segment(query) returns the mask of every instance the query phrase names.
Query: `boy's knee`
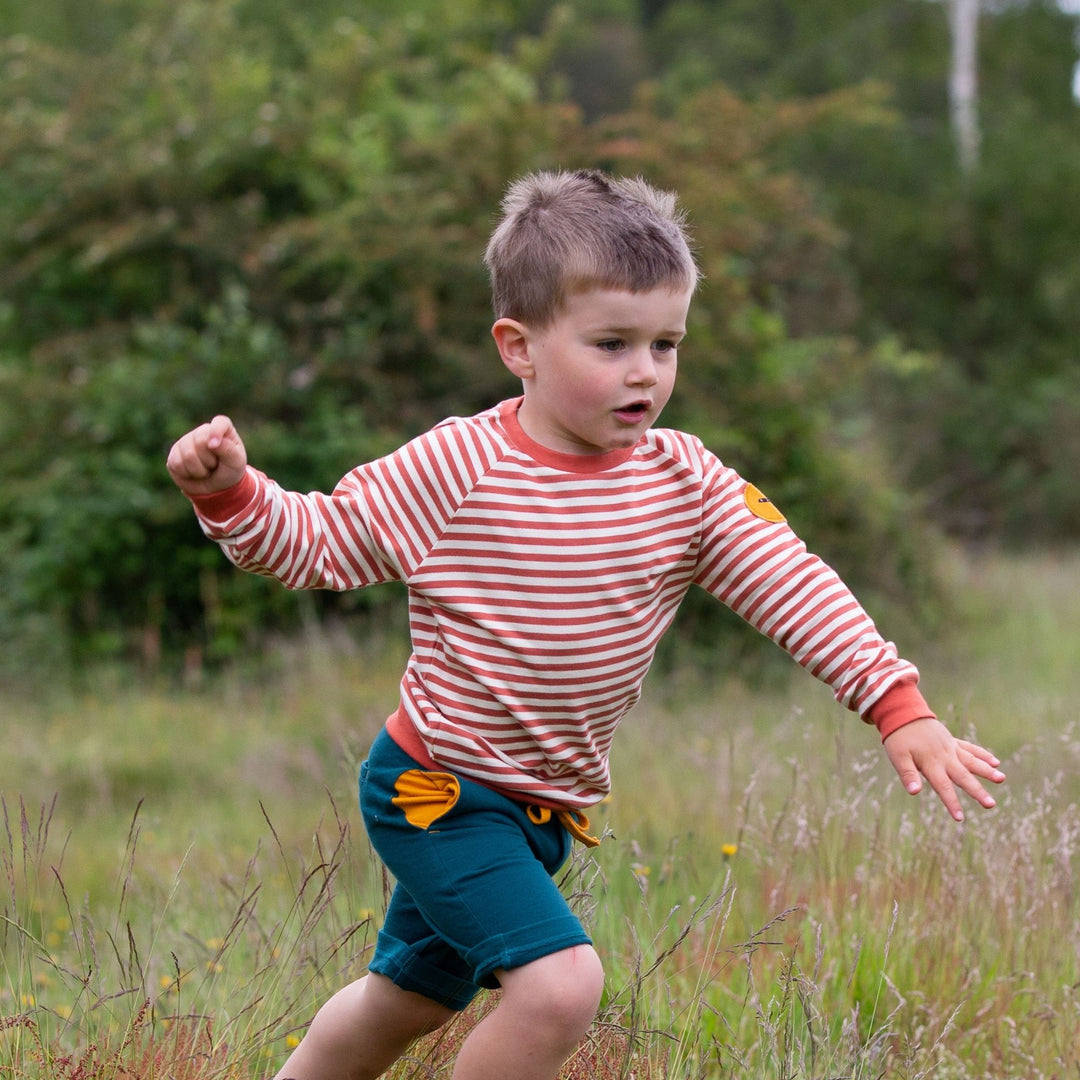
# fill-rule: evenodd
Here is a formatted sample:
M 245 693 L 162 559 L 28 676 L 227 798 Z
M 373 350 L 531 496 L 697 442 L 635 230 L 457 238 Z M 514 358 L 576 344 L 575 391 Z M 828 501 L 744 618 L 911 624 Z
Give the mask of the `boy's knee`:
M 538 1027 L 545 1026 L 564 1032 L 574 1041 L 584 1035 L 596 1014 L 602 996 L 604 975 L 599 957 L 591 946 L 581 945 L 564 950 L 504 974 L 503 983 L 504 996 L 512 996 L 517 1006 L 528 1011 L 532 1023 Z

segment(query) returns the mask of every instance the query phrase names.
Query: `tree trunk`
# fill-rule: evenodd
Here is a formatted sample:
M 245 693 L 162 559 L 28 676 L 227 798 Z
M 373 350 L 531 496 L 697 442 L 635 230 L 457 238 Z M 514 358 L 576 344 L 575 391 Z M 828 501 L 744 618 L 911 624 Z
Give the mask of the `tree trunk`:
M 960 168 L 965 173 L 970 173 L 978 163 L 980 137 L 978 117 L 977 58 L 977 35 L 979 12 L 979 0 L 950 0 L 950 19 L 952 46 L 952 62 L 949 86 L 951 119 Z

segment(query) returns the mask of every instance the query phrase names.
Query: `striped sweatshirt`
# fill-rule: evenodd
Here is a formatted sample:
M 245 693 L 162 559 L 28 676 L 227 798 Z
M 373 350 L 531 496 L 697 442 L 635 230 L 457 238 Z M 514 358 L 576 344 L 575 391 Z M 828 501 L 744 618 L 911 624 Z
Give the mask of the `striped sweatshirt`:
M 192 498 L 202 527 L 238 568 L 276 578 L 289 588 L 346 590 L 395 579 L 407 584 L 412 652 L 401 682 L 399 707 L 387 723 L 394 740 L 426 766 L 458 773 L 524 802 L 583 810 L 609 793 L 609 750 L 618 722 L 637 701 L 656 647 L 692 584 L 709 591 L 830 687 L 839 702 L 877 725 L 882 737 L 911 720 L 932 715 L 917 687 L 918 672 L 886 641 L 837 575 L 804 545 L 763 495 L 687 433 L 652 428 L 635 447 L 588 457 L 557 453 L 536 443 L 520 428 L 516 398 L 469 418 L 451 418 L 384 458 L 357 467 L 329 494 L 287 492 L 253 467 L 229 490 Z

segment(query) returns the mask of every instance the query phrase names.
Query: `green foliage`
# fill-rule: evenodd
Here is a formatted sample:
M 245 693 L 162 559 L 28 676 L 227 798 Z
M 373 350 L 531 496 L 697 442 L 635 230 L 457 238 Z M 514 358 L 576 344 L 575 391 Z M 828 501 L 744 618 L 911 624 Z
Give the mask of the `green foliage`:
M 660 91 L 671 103 L 683 100 L 688 90 L 721 81 L 749 98 L 765 100 L 831 92 L 869 82 L 888 88 L 894 122 L 867 128 L 842 115 L 787 145 L 787 158 L 845 236 L 844 254 L 859 309 L 852 328 L 865 344 L 901 337 L 906 345 L 938 359 L 901 379 L 886 370 L 875 376 L 866 404 L 887 440 L 895 465 L 941 526 L 959 535 L 1024 542 L 1075 539 L 1080 523 L 1080 501 L 1073 479 L 1080 414 L 1075 381 L 1080 293 L 1075 254 L 1080 240 L 1080 206 L 1073 194 L 1080 162 L 1080 112 L 1071 94 L 1078 20 L 1047 0 L 981 6 L 978 83 L 982 152 L 976 173 L 966 178 L 957 167 L 948 109 L 949 33 L 947 4 L 833 0 L 802 5 L 675 0 L 657 7 L 651 41 L 655 58 L 679 57 L 663 66 Z
M 0 217 L 4 455 L 0 459 L 0 556 L 7 585 L 0 605 L 0 636 L 22 647 L 8 654 L 60 662 L 66 656 L 139 651 L 150 661 L 194 641 L 216 657 L 329 605 L 365 606 L 378 598 L 301 600 L 232 572 L 202 537 L 161 467 L 170 440 L 215 412 L 230 412 L 242 426 L 254 461 L 289 486 L 325 489 L 356 462 L 380 454 L 449 413 L 473 411 L 515 391 L 489 345 L 489 301 L 480 258 L 500 194 L 509 177 L 539 166 L 593 164 L 642 173 L 681 191 L 694 216 L 710 282 L 698 308 L 688 378 L 698 385 L 672 411 L 763 484 L 778 489 L 843 564 L 850 511 L 858 502 L 831 443 L 828 396 L 839 383 L 817 378 L 838 353 L 855 372 L 859 349 L 835 336 L 844 318 L 815 308 L 822 289 L 849 307 L 836 234 L 795 178 L 769 162 L 780 143 L 834 113 L 867 108 L 858 95 L 772 113 L 715 90 L 690 99 L 675 118 L 646 93 L 632 112 L 591 125 L 549 85 L 561 46 L 579 27 L 569 9 L 557 9 L 538 34 L 514 37 L 498 8 L 431 3 L 402 14 L 389 5 L 359 19 L 288 13 L 257 20 L 241 0 L 189 0 L 181 5 L 153 5 L 100 52 L 63 49 L 28 36 L 6 40 L 0 145 L 5 162 Z M 870 583 L 878 572 L 861 556 L 847 561 Z M 860 519 L 872 538 L 894 528 Z M 814 336 L 795 346 L 790 329 Z
M 260 463 L 287 483 L 327 486 L 359 460 L 383 452 L 450 409 L 489 401 L 497 392 L 498 372 L 484 353 L 486 295 L 478 254 L 498 179 L 464 218 L 438 158 L 485 125 L 493 153 L 533 93 L 527 73 L 462 41 L 433 59 L 424 54 L 437 30 L 435 17 L 386 22 L 379 41 L 347 19 L 295 38 L 293 66 L 274 66 L 269 35 L 243 26 L 237 5 L 191 3 L 158 10 L 122 37 L 108 56 L 61 53 L 27 38 L 7 41 L 5 58 L 18 77 L 6 84 L 2 133 L 5 170 L 0 239 L 4 251 L 0 417 L 4 434 L 0 531 L 6 587 L 0 604 L 0 635 L 21 645 L 18 654 L 58 663 L 71 639 L 85 652 L 115 652 L 133 630 L 152 660 L 166 641 L 203 631 L 213 652 L 236 647 L 232 625 L 271 623 L 297 606 L 262 582 L 215 582 L 221 557 L 206 544 L 162 469 L 170 440 L 218 410 L 236 414 Z
M 306 617 L 382 604 L 378 596 L 298 598 L 232 572 L 206 543 L 161 468 L 169 443 L 194 423 L 225 410 L 240 422 L 256 463 L 292 487 L 325 489 L 356 462 L 382 453 L 448 414 L 471 412 L 517 390 L 495 359 L 481 255 L 501 192 L 510 177 L 536 167 L 594 165 L 640 174 L 679 191 L 690 212 L 706 276 L 683 360 L 683 384 L 666 420 L 690 429 L 771 494 L 805 536 L 877 607 L 897 601 L 926 617 L 933 607 L 932 564 L 901 474 L 950 529 L 1076 536 L 1080 514 L 1067 457 L 1080 417 L 1075 367 L 1080 211 L 1069 193 L 1077 168 L 1076 108 L 1067 96 L 1070 21 L 1050 4 L 1011 4 L 984 16 L 984 158 L 968 183 L 955 170 L 944 91 L 949 36 L 941 5 L 840 0 L 802 6 L 685 0 L 638 6 L 618 0 L 583 11 L 533 0 L 375 2 L 344 16 L 335 4 L 209 0 L 7 3 L 0 47 L 0 632 L 8 669 L 122 652 L 156 660 L 186 646 L 220 657 Z M 710 644 L 722 617 L 691 604 L 682 631 Z
M 946 133 L 920 138 L 908 127 L 874 143 L 856 132 L 839 135 L 809 152 L 818 167 L 846 165 L 847 180 L 832 187 L 838 218 L 848 226 L 863 299 L 862 335 L 901 334 L 908 344 L 937 359 L 902 378 L 883 377 L 870 403 L 910 486 L 921 492 L 935 519 L 960 536 L 1030 542 L 1069 540 L 1080 534 L 1080 500 L 1073 482 L 1080 411 L 1075 375 L 1080 328 L 1080 273 L 1075 255 L 1080 239 L 1080 213 L 1071 194 L 1080 165 L 1080 112 L 1053 119 L 1033 112 L 1033 103 L 1020 97 L 986 113 L 980 167 L 967 179 L 957 174 Z
M 706 85 L 719 81 L 749 98 L 776 99 L 825 93 L 871 80 L 889 85 L 905 105 L 935 112 L 943 110 L 949 47 L 945 5 L 917 2 L 882 3 L 877 0 L 815 0 L 814 4 L 764 3 L 753 0 L 673 0 L 659 13 L 651 38 L 656 58 L 678 58 L 664 63 L 663 80 L 668 91 L 679 97 L 689 85 Z

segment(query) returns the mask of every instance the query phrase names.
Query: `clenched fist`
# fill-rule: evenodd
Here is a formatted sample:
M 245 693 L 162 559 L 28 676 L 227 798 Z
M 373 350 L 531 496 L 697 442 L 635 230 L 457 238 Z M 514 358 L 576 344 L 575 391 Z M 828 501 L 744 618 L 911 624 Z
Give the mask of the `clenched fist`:
M 205 495 L 224 490 L 238 483 L 244 477 L 247 464 L 246 449 L 230 417 L 219 415 L 181 437 L 171 448 L 166 463 L 171 477 L 182 491 L 190 495 Z

